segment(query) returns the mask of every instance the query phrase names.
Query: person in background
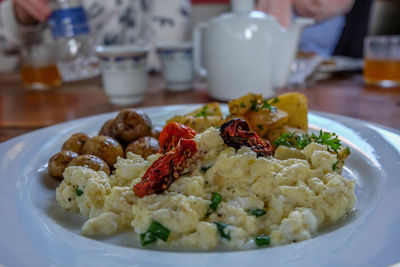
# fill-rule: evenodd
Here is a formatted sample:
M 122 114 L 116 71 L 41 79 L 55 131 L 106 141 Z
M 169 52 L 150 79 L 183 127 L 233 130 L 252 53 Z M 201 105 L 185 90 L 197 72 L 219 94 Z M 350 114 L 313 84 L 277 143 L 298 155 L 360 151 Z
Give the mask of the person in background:
M 149 56 L 149 68 L 155 70 L 159 70 L 159 64 L 154 49 L 155 44 L 159 42 L 180 42 L 184 40 L 189 29 L 191 10 L 190 0 L 83 0 L 83 4 L 87 14 L 90 26 L 92 37 L 96 45 L 121 45 L 125 44 L 148 45 L 153 48 Z M 4 40 L 8 46 L 17 46 L 21 45 L 26 37 L 26 33 L 36 29 L 39 31 L 40 29 L 50 16 L 52 11 L 49 5 L 50 0 L 6 0 L 0 3 L 0 40 Z
M 286 28 L 290 27 L 292 19 L 298 16 L 303 17 L 307 17 L 315 19 L 316 23 L 304 30 L 299 43 L 299 50 L 306 52 L 314 52 L 324 57 L 328 57 L 332 55 L 341 36 L 345 23 L 345 14 L 349 12 L 354 4 L 354 0 L 257 0 L 256 9 L 275 16 L 280 24 Z

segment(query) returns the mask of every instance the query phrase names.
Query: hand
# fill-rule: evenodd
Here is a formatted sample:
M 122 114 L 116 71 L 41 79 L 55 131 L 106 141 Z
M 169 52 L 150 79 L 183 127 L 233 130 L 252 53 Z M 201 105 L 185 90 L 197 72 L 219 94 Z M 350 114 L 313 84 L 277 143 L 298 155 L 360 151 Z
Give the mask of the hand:
M 26 25 L 33 25 L 39 22 L 45 22 L 50 15 L 52 11 L 47 4 L 50 0 L 13 0 L 14 4 L 15 12 L 17 19 L 21 24 Z
M 291 25 L 292 17 L 292 0 L 258 0 L 257 2 L 256 9 L 262 11 L 271 15 L 275 16 L 279 23 L 283 26 L 287 28 Z

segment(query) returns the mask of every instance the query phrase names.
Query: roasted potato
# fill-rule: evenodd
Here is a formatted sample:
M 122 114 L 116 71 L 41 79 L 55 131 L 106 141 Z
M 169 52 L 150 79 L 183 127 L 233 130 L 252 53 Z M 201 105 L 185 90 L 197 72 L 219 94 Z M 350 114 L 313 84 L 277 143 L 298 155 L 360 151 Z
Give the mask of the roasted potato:
M 218 102 L 210 102 L 212 103 L 207 103 L 207 104 L 185 115 L 189 116 L 200 117 L 217 116 L 222 118 L 223 115 L 221 110 L 220 105 Z
M 127 144 L 140 138 L 144 136 L 151 136 L 152 124 L 148 116 L 143 112 L 133 109 L 127 109 L 121 110 L 115 119 L 113 127 L 113 131 L 115 136 L 123 142 Z
M 158 140 L 152 137 L 148 136 L 144 137 L 142 137 L 128 145 L 125 151 L 125 155 L 129 152 L 142 156 L 145 160 L 149 155 L 155 154 L 159 152 L 160 148 Z
M 262 95 L 249 93 L 249 94 L 233 100 L 228 103 L 229 111 L 230 115 L 241 115 L 246 113 L 258 104 L 261 104 L 263 101 Z
M 284 111 L 277 109 L 271 110 L 265 109 L 261 109 L 257 111 L 248 111 L 244 116 L 252 129 L 257 132 L 260 136 L 265 137 L 271 129 L 279 128 L 283 126 L 287 122 L 288 118 L 288 114 Z
M 220 126 L 223 122 L 223 116 L 218 102 L 212 102 L 214 103 L 209 103 L 185 115 L 178 115 L 173 117 L 167 121 L 167 123 L 172 122 L 177 122 L 183 124 L 192 128 L 198 133 L 204 132 L 207 128 Z
M 98 135 L 109 136 L 115 139 L 114 129 L 114 119 L 110 119 L 105 122 L 99 132 Z
M 62 175 L 65 169 L 70 162 L 70 161 L 79 156 L 76 152 L 70 151 L 65 151 L 65 150 L 57 153 L 50 158 L 48 162 L 48 173 L 59 180 L 63 180 Z
M 111 167 L 116 163 L 118 156 L 123 158 L 124 154 L 123 148 L 120 143 L 116 140 L 111 137 L 107 136 L 103 136 L 95 136 L 90 138 L 85 144 L 82 151 L 83 154 L 95 155 L 103 160 Z
M 204 132 L 207 129 L 211 127 L 222 126 L 220 125 L 224 122 L 223 121 L 222 117 L 216 116 L 207 116 L 207 118 L 202 117 L 186 116 L 174 116 L 174 117 L 168 120 L 167 123 L 172 122 L 177 122 L 185 125 L 190 127 L 196 131 L 198 133 Z
M 82 150 L 85 143 L 89 138 L 85 133 L 75 133 L 63 144 L 61 150 L 70 151 L 77 152 L 75 153 L 82 154 Z
M 281 110 L 285 111 L 288 115 L 288 119 L 286 124 L 292 127 L 298 128 L 306 132 L 307 132 L 308 128 L 308 121 L 307 117 L 308 109 L 308 104 L 306 96 L 300 93 L 294 92 L 289 92 L 291 93 L 286 93 L 278 96 L 277 98 L 269 100 L 269 103 Z
M 108 165 L 105 161 L 98 157 L 97 156 L 84 154 L 74 158 L 68 163 L 67 167 L 74 166 L 78 166 L 87 167 L 93 170 L 98 171 L 103 171 L 108 175 L 110 175 L 110 169 Z

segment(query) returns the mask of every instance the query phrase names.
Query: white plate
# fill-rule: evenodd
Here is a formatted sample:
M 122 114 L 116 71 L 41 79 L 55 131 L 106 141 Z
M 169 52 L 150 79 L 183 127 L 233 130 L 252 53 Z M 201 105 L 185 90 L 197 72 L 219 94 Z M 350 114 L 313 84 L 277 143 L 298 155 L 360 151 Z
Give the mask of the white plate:
M 56 183 L 48 176 L 44 167 L 50 157 L 59 150 L 63 142 L 73 133 L 82 131 L 94 135 L 106 120 L 113 117 L 115 112 L 72 121 L 35 131 L 0 144 L 0 162 L 1 166 L 0 187 L 0 266 L 118 266 L 122 265 L 137 266 L 213 266 L 274 266 L 278 265 L 337 266 L 351 265 L 368 266 L 386 266 L 400 261 L 400 175 L 400 133 L 371 123 L 336 115 L 312 112 L 309 115 L 310 128 L 328 130 L 338 133 L 344 143 L 350 147 L 352 152 L 347 161 L 344 176 L 350 179 L 356 179 L 356 194 L 358 198 L 355 212 L 343 222 L 321 232 L 313 239 L 285 246 L 243 251 L 190 253 L 147 250 L 123 246 L 134 241 L 113 239 L 95 240 L 79 235 L 81 219 L 71 220 L 55 211 L 55 191 Z M 186 113 L 200 105 L 183 105 L 146 108 L 141 109 L 149 114 L 154 123 L 161 125 L 170 115 Z

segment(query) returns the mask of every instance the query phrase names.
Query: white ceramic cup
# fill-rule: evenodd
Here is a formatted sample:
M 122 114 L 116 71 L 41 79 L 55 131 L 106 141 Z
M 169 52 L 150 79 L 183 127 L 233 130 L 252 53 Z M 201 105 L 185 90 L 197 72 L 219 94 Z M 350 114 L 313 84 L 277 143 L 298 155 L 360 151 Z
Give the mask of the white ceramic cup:
M 96 52 L 100 59 L 102 72 L 103 85 L 106 93 L 109 97 L 112 104 L 117 105 L 132 105 L 140 103 L 144 100 L 144 94 L 147 88 L 148 81 L 147 62 L 147 56 L 149 49 L 146 47 L 142 47 L 127 45 L 122 46 L 102 46 L 96 47 Z
M 191 89 L 194 77 L 193 63 L 192 52 L 192 43 L 186 42 L 188 43 L 161 43 L 157 45 L 157 52 L 159 56 L 161 61 L 163 77 L 167 84 L 167 88 L 172 91 L 183 91 Z

